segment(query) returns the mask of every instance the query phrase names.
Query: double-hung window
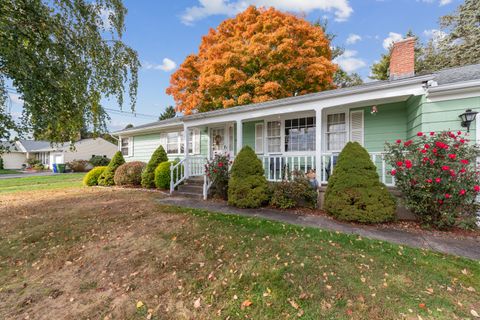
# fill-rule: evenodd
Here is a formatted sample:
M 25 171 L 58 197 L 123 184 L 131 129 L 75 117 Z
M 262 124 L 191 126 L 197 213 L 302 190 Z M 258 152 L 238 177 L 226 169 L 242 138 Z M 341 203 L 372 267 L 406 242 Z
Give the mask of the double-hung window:
M 347 136 L 346 113 L 337 113 L 335 114 L 331 114 L 327 115 L 326 141 L 327 145 L 327 151 L 338 151 L 342 150 L 346 143 Z
M 179 131 L 177 132 L 170 132 L 161 134 L 161 143 L 166 146 L 166 150 L 167 154 L 183 154 L 185 146 L 184 131 Z M 188 147 L 189 154 L 200 154 L 200 132 L 198 129 L 194 129 L 189 132 L 189 136 Z
M 121 138 L 121 151 L 122 155 L 127 156 L 130 154 L 130 138 Z
M 271 122 L 267 122 L 267 152 L 270 153 L 276 153 L 281 152 L 281 122 L 279 121 L 269 121 Z
M 315 117 L 304 117 L 306 118 L 292 119 L 285 120 L 285 152 L 311 151 L 315 151 L 315 144 L 316 124 Z

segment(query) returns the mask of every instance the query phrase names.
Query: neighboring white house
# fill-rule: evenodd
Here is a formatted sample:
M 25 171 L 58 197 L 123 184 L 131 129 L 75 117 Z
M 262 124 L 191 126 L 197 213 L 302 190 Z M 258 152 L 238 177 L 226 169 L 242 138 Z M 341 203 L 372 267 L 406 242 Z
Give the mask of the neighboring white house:
M 19 169 L 26 164 L 28 158 L 34 158 L 41 161 L 43 165 L 49 167 L 53 163 L 61 164 L 69 162 L 73 160 L 88 160 L 94 155 L 104 156 L 111 158 L 117 150 L 117 145 L 111 143 L 102 138 L 86 139 L 80 140 L 75 143 L 75 149 L 71 151 L 69 143 L 57 144 L 52 145 L 49 141 L 20 140 L 13 143 L 2 143 L 5 147 L 9 147 L 9 152 L 0 155 L 4 161 L 4 165 L 5 169 Z

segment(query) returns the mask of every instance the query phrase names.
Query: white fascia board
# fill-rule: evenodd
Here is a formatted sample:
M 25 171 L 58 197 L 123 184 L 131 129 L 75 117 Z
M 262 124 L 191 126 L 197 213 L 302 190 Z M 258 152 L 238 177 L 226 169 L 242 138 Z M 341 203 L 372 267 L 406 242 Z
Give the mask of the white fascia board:
M 177 123 L 165 124 L 160 124 L 149 127 L 135 129 L 133 128 L 126 131 L 119 131 L 111 133 L 113 135 L 120 137 L 129 137 L 134 136 L 139 134 L 143 134 L 154 133 L 166 130 L 177 129 L 183 129 L 183 122 L 175 122 Z
M 480 96 L 480 80 L 474 80 L 470 81 L 467 81 L 456 83 L 441 85 L 434 87 L 430 87 L 427 89 L 426 102 L 434 102 L 450 100 L 462 99 Z
M 15 141 L 15 144 L 21 152 L 27 153 L 27 150 L 26 149 L 20 141 Z
M 292 113 L 316 110 L 321 110 L 327 108 L 341 106 L 356 107 L 367 106 L 373 104 L 391 103 L 397 101 L 404 101 L 413 95 L 421 95 L 425 94 L 425 90 L 420 82 L 397 88 L 378 89 L 374 91 L 332 97 L 330 98 L 321 98 L 311 101 L 292 103 L 254 110 L 245 110 L 245 112 L 236 112 L 232 114 L 228 114 L 216 116 L 206 117 L 199 119 L 190 120 L 188 116 L 184 120 L 189 127 L 202 126 L 215 123 L 219 123 L 250 120 L 257 118 L 261 118 L 278 114 Z

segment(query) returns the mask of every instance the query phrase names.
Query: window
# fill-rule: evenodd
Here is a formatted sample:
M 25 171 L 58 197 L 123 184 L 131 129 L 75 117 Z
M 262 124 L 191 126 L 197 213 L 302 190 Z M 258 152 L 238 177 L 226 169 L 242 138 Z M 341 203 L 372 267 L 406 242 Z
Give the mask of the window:
M 267 152 L 271 153 L 280 152 L 281 152 L 281 122 L 279 121 L 269 121 L 271 122 L 267 122 Z
M 127 156 L 129 155 L 130 147 L 130 138 L 121 138 L 121 151 L 122 155 Z
M 166 146 L 166 150 L 167 154 L 184 154 L 184 134 L 183 130 L 178 132 L 174 132 L 162 133 L 160 138 L 162 145 Z M 200 133 L 199 129 L 194 129 L 189 131 L 189 143 L 188 141 L 189 154 L 200 154 Z
M 285 120 L 285 152 L 308 151 L 315 151 L 315 147 L 316 121 L 315 117 L 308 117 L 304 118 L 294 119 Z
M 346 123 L 346 118 L 345 113 L 339 113 L 335 114 L 331 114 L 327 115 L 327 130 L 326 134 L 327 138 L 326 137 L 327 149 L 329 151 L 339 151 L 343 148 L 346 143 L 347 130 Z
M 261 154 L 265 151 L 263 151 L 264 147 L 264 135 L 263 130 L 264 132 L 264 127 L 263 123 L 258 123 L 256 124 L 255 125 L 255 151 L 257 154 Z

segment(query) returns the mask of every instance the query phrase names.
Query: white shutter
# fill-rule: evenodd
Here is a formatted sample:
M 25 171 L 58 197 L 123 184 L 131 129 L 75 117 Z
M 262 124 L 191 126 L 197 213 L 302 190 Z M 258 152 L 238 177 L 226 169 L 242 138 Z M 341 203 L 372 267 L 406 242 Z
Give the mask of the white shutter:
M 350 141 L 357 142 L 361 144 L 363 147 L 364 141 L 364 124 L 363 111 L 354 111 L 350 113 Z
M 198 128 L 194 128 L 196 129 L 193 129 L 193 153 L 196 154 L 200 154 L 200 132 Z
M 255 152 L 258 154 L 262 154 L 264 151 L 264 127 L 263 123 L 257 123 L 255 126 Z

